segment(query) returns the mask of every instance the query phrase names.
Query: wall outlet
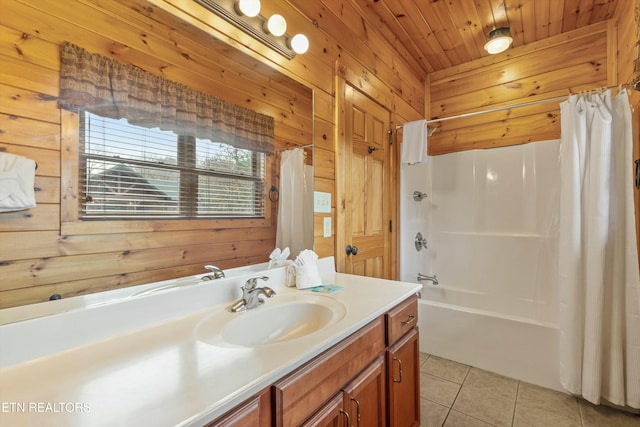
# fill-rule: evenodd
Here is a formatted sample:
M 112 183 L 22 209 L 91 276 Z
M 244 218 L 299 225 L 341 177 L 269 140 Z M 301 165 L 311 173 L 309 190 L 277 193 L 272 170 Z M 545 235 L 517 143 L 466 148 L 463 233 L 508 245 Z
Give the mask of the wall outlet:
M 330 217 L 324 217 L 323 222 L 323 237 L 331 237 L 332 231 L 332 218 Z

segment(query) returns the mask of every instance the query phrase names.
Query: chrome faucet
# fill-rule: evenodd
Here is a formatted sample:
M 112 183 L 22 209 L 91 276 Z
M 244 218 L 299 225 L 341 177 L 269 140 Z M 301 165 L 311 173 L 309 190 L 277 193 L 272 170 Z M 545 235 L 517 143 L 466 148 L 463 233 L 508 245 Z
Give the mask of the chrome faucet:
M 243 293 L 242 298 L 237 301 L 227 309 L 231 312 L 236 312 L 244 310 L 248 310 L 258 306 L 264 302 L 264 299 L 260 298 L 261 294 L 269 298 L 270 298 L 276 294 L 274 290 L 268 287 L 257 287 L 258 280 L 268 281 L 270 277 L 262 276 L 248 279 L 243 287 L 241 287 Z
M 438 285 L 439 283 L 436 275 L 431 276 L 425 275 L 421 273 L 418 273 L 417 280 L 419 281 L 426 280 L 431 281 L 433 285 Z
M 211 265 L 205 265 L 204 268 L 208 270 L 212 271 L 212 274 L 209 274 L 202 277 L 201 280 L 213 280 L 218 279 L 225 278 L 225 275 L 223 271 L 219 268 L 215 266 Z

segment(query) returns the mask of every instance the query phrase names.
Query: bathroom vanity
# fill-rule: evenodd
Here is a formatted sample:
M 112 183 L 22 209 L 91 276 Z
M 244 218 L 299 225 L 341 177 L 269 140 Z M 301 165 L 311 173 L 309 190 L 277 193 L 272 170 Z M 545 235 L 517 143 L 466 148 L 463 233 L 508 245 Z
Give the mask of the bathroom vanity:
M 334 273 L 332 260 L 321 274 L 323 283 L 337 286 L 330 294 L 284 287 L 284 269 L 265 270 L 172 288 L 165 283 L 147 288 L 144 293 L 119 300 L 0 326 L 0 342 L 4 343 L 0 361 L 0 423 L 11 425 L 44 423 L 54 425 L 167 425 L 264 426 L 325 425 L 334 420 L 341 425 L 368 425 L 419 426 L 418 340 L 416 294 L 422 285 Z M 270 277 L 268 285 L 277 292 L 262 305 L 245 313 L 230 313 L 225 309 L 240 295 L 240 287 L 248 279 L 257 275 Z

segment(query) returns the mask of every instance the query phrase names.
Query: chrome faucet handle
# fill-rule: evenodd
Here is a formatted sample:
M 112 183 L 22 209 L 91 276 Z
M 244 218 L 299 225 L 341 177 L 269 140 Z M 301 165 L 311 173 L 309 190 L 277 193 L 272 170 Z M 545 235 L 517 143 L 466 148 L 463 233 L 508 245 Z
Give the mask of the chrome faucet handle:
M 213 279 L 225 278 L 225 275 L 223 271 L 219 268 L 213 265 L 205 265 L 204 268 L 213 272 Z
M 257 285 L 257 282 L 259 279 L 264 281 L 268 281 L 270 277 L 264 276 L 259 276 L 261 277 L 256 277 L 248 279 L 245 284 L 243 288 L 247 291 L 251 291 L 254 290 Z

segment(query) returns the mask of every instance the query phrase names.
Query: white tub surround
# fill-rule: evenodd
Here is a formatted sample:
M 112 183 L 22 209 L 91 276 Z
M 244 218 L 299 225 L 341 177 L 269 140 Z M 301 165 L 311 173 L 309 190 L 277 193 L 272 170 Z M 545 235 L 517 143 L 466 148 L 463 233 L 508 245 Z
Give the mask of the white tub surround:
M 420 338 L 421 351 L 555 389 L 559 389 L 557 348 L 558 344 L 557 249 L 557 221 L 559 209 L 559 184 L 558 141 L 544 141 L 522 145 L 433 156 L 426 165 L 403 166 L 401 180 L 401 206 L 400 279 L 414 282 L 418 273 L 438 276 L 438 287 L 425 280 L 419 307 L 421 333 Z M 418 231 L 428 240 L 428 249 L 417 252 L 413 242 Z M 411 196 L 416 190 L 428 193 L 428 198 L 415 202 Z
M 276 281 L 280 268 L 234 278 L 217 280 L 168 292 L 160 292 L 87 309 L 0 326 L 0 338 L 3 348 L 37 347 L 41 339 L 44 350 L 36 352 L 30 350 L 23 360 L 7 365 L 18 357 L 13 352 L 0 370 L 0 383 L 11 387 L 0 387 L 0 423 L 10 425 L 127 425 L 146 426 L 201 425 L 214 419 L 359 329 L 420 289 L 420 285 L 341 274 L 323 270 L 323 284 L 336 284 L 344 288 L 324 296 L 343 304 L 346 310 L 342 320 L 310 335 L 284 342 L 253 347 L 215 346 L 201 341 L 196 335 L 196 326 L 217 309 L 224 308 L 239 295 L 239 287 L 246 278 L 264 274 L 273 278 L 266 284 L 278 292 L 265 306 L 280 296 L 317 294 L 311 291 L 284 287 L 284 279 Z M 55 339 L 45 339 L 46 334 L 57 336 L 60 330 L 58 341 L 70 341 L 70 345 L 57 344 Z M 126 318 L 129 326 L 127 331 L 120 318 Z M 188 311 L 186 306 L 190 303 L 194 309 Z M 85 338 L 73 338 L 75 333 Z M 95 341 L 90 334 L 100 337 Z

